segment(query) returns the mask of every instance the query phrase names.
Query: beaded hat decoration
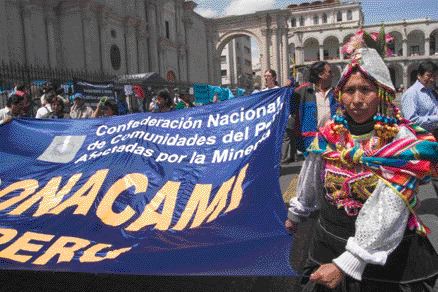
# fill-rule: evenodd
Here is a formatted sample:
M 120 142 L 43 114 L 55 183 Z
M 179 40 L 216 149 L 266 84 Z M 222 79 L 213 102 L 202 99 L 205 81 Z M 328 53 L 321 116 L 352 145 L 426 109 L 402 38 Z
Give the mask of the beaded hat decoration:
M 384 56 L 392 53 L 387 47 L 387 43 L 393 41 L 392 37 L 384 32 L 383 25 L 380 32 L 369 34 L 360 28 L 342 48 L 342 52 L 350 56 L 351 60 L 344 70 L 336 87 L 335 92 L 341 105 L 342 89 L 353 72 L 359 71 L 367 78 L 377 85 L 380 102 L 378 112 L 374 118 L 375 122 L 374 128 L 378 136 L 386 140 L 391 139 L 397 134 L 398 130 L 397 124 L 402 120 L 399 109 L 393 103 L 395 96 L 395 88 L 391 80 L 390 72 L 383 60 Z M 339 125 L 337 128 L 340 132 L 348 130 L 348 125 L 343 114 L 343 109 L 339 108 L 336 115 L 332 118 Z

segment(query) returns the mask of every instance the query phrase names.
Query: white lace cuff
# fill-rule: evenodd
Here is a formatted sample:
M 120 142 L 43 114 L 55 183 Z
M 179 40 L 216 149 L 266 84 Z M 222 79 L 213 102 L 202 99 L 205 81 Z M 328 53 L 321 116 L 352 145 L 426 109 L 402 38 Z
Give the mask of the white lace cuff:
M 342 271 L 358 281 L 362 281 L 362 275 L 366 266 L 366 262 L 357 257 L 348 251 L 346 251 L 338 257 L 333 260 L 333 264 L 334 262 Z
M 369 263 L 379 265 L 385 265 L 387 259 L 388 253 L 389 252 L 383 251 L 378 251 L 374 252 L 368 251 L 357 244 L 353 237 L 350 237 L 347 242 L 346 249 L 348 251 L 361 259 L 367 263 Z

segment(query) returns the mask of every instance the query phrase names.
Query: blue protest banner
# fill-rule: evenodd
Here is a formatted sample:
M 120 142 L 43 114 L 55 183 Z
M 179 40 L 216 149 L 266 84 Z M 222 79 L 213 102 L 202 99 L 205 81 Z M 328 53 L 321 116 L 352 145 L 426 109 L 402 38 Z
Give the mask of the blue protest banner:
M 287 212 L 282 199 L 279 183 L 281 145 L 288 114 L 288 100 L 292 91 L 289 87 L 248 97 L 186 110 L 158 114 L 144 113 L 110 118 L 75 120 L 50 120 L 16 119 L 0 128 L 0 255 L 0 269 L 6 269 L 161 275 L 293 275 L 289 262 L 289 252 L 291 240 L 283 225 Z
M 90 82 L 82 80 L 73 79 L 74 87 L 74 93 L 81 93 L 87 100 L 91 101 L 98 102 L 102 96 L 106 96 L 110 97 L 114 99 L 115 94 L 114 93 L 114 86 L 113 82 Z
M 39 86 L 41 87 L 45 85 L 45 83 L 46 85 L 48 81 L 46 80 L 33 80 L 32 83 L 32 85 Z
M 193 86 L 195 102 L 197 104 L 206 104 L 210 103 L 209 89 L 209 85 L 205 84 L 203 84 L 195 83 Z

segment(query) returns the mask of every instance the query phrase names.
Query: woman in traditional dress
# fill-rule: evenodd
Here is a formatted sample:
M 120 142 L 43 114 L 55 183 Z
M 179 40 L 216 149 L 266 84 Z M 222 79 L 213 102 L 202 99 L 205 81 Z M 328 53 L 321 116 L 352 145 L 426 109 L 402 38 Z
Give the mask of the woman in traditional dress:
M 298 224 L 312 212 L 319 209 L 319 218 L 315 228 L 303 277 L 304 291 L 432 291 L 438 274 L 438 255 L 427 237 L 428 228 L 424 226 L 415 212 L 417 191 L 420 184 L 427 182 L 437 162 L 438 153 L 437 146 L 431 135 L 402 118 L 392 102 L 395 92 L 388 69 L 379 54 L 385 52 L 384 33 L 374 37 L 379 41 L 373 43 L 370 36 L 360 30 L 345 47 L 351 52 L 351 60 L 344 71 L 336 89 L 340 104 L 337 114 L 322 127 L 310 148 L 299 177 L 297 196 L 291 199 L 286 228 L 294 233 Z

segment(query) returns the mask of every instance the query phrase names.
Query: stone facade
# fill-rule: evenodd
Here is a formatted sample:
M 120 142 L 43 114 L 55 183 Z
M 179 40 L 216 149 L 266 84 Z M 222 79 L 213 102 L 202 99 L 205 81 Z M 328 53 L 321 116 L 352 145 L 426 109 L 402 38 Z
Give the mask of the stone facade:
M 111 0 L 0 0 L 0 57 L 3 62 L 15 62 L 28 65 L 39 65 L 65 69 L 104 72 L 108 74 L 131 74 L 147 72 L 158 72 L 164 79 L 180 81 L 212 82 L 209 64 L 206 60 L 210 44 L 207 40 L 208 21 L 194 12 L 195 3 L 182 0 L 131 0 L 127 1 Z
M 244 16 L 232 16 L 214 19 L 215 34 L 213 36 L 216 47 L 216 55 L 220 53 L 226 44 L 234 38 L 244 35 L 250 36 L 255 39 L 260 50 L 261 72 L 269 68 L 276 70 L 281 83 L 285 82 L 289 75 L 293 66 L 299 69 L 296 77 L 301 81 L 306 72 L 305 66 L 319 60 L 325 60 L 331 64 L 335 75 L 333 80 L 337 80 L 347 62 L 341 52 L 341 45 L 362 26 L 368 32 L 380 31 L 380 25 L 363 25 L 364 17 L 360 3 L 356 1 L 347 1 L 327 0 L 310 3 L 293 4 L 284 9 L 261 11 Z M 397 22 L 385 23 L 385 31 L 392 34 L 395 39 L 393 56 L 387 57 L 386 61 L 390 69 L 396 87 L 402 85 L 406 88 L 416 80 L 416 68 L 420 61 L 428 59 L 438 62 L 438 21 L 427 19 L 405 20 Z M 215 75 L 215 80 L 220 80 L 219 76 Z
M 0 0 L 0 61 L 30 65 L 40 65 L 58 69 L 96 71 L 114 75 L 156 72 L 167 80 L 221 84 L 221 55 L 224 47 L 236 37 L 254 37 L 260 51 L 261 73 L 270 68 L 277 70 L 278 80 L 281 84 L 290 76 L 291 68 L 302 68 L 318 60 L 326 60 L 332 64 L 336 79 L 340 74 L 347 61 L 339 50 L 341 46 L 360 26 L 369 31 L 379 31 L 380 25 L 364 25 L 362 8 L 358 1 L 325 0 L 291 5 L 283 9 L 261 11 L 243 16 L 232 16 L 207 20 L 193 11 L 197 4 L 192 1 L 174 0 Z M 385 30 L 394 36 L 394 54 L 386 59 L 396 87 L 403 85 L 406 89 L 415 79 L 418 62 L 427 59 L 438 61 L 438 21 L 426 19 L 385 23 Z M 306 69 L 299 69 L 297 75 L 299 80 L 303 79 Z

